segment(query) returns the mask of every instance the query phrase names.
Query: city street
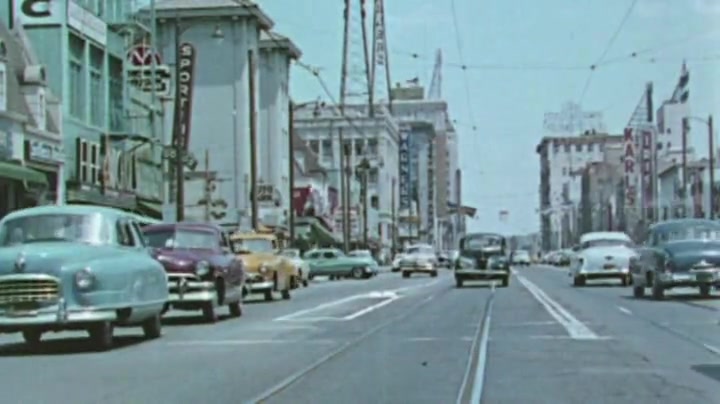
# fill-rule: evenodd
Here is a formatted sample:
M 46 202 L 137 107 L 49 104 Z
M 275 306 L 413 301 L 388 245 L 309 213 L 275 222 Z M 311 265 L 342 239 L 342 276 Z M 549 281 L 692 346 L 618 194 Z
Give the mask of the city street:
M 163 339 L 142 342 L 139 329 L 119 330 L 116 350 L 104 353 L 82 352 L 83 334 L 49 334 L 38 352 L 29 353 L 14 335 L 0 338 L 0 368 L 3 395 L 11 403 L 249 403 L 445 403 L 468 402 L 481 395 L 484 403 L 651 403 L 720 402 L 720 300 L 671 293 L 665 302 L 632 299 L 631 289 L 609 284 L 579 288 L 570 287 L 565 270 L 546 266 L 516 269 L 509 288 L 474 287 L 456 288 L 450 271 L 443 270 L 438 278 L 419 276 L 403 280 L 398 273 L 385 273 L 366 281 L 314 281 L 309 288 L 297 290 L 290 301 L 246 303 L 244 317 L 208 325 L 198 323 L 191 315 L 174 316 L 166 321 Z

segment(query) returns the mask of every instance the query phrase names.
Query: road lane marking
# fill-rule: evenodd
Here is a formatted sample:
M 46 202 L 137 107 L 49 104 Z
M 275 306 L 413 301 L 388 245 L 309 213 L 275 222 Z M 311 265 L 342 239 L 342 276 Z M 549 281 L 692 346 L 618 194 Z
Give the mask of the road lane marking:
M 425 282 L 421 284 L 417 285 L 413 285 L 395 289 L 389 290 L 389 292 L 392 292 L 397 293 L 410 291 L 412 290 L 424 288 L 432 286 L 440 282 L 439 278 L 438 280 L 434 280 L 429 282 Z
M 565 328 L 568 333 L 573 339 L 590 340 L 596 340 L 600 337 L 592 331 L 583 323 L 566 310 L 565 308 L 551 298 L 541 289 L 536 285 L 522 276 L 518 274 L 517 279 L 558 323 Z
M 273 321 L 284 321 L 289 320 L 304 314 L 310 313 L 332 307 L 363 298 L 365 295 L 355 295 L 333 301 L 321 304 L 310 308 L 297 311 L 274 319 Z
M 476 351 L 476 356 L 469 358 L 464 377 L 456 400 L 456 404 L 463 404 L 472 372 L 474 371 L 474 378 L 472 382 L 472 389 L 470 393 L 470 403 L 480 403 L 482 398 L 487 360 L 488 343 L 490 339 L 489 333 L 496 288 L 494 282 L 491 286 L 491 292 L 486 304 L 482 320 L 478 323 L 478 327 L 474 337 L 470 352 L 471 356 Z
M 367 307 L 344 317 L 342 317 L 342 321 L 350 321 L 379 309 L 391 303 L 392 303 L 400 298 L 400 296 L 396 295 L 395 296 L 389 297 L 382 301 L 373 305 Z
M 712 353 L 718 355 L 720 355 L 720 348 L 715 347 L 715 346 L 703 343 L 703 345 L 705 348 L 706 349 Z
M 417 337 L 407 338 L 402 341 L 409 342 L 433 342 L 444 341 L 442 342 L 451 341 L 458 341 L 456 340 L 465 341 L 472 341 L 474 337 L 470 336 L 464 336 L 462 337 Z
M 617 306 L 618 310 L 627 315 L 632 315 L 632 311 L 626 308 L 621 306 Z

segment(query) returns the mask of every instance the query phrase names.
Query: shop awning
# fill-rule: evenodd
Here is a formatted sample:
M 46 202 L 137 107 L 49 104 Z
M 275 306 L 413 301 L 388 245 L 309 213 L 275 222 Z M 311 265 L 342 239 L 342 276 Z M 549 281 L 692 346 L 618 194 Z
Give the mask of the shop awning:
M 137 203 L 138 211 L 144 215 L 146 215 L 152 218 L 162 218 L 162 213 L 163 211 L 161 203 L 151 201 L 138 198 Z
M 335 244 L 339 242 L 330 231 L 327 230 L 318 218 L 312 217 L 295 218 L 295 232 L 296 236 L 300 235 L 326 245 Z
M 48 184 L 45 174 L 33 169 L 9 162 L 0 162 L 0 177 L 19 181 L 23 181 L 34 184 L 47 186 Z

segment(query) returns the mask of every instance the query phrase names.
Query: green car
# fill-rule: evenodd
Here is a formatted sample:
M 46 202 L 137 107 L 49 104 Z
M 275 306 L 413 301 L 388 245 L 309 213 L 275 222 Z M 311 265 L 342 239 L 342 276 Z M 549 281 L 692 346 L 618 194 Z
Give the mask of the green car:
M 356 257 L 345 255 L 341 250 L 335 249 L 317 249 L 308 251 L 304 254 L 303 258 L 308 264 L 310 268 L 309 279 L 319 276 L 327 276 L 332 280 L 347 277 L 351 277 L 357 279 L 369 278 L 378 274 L 378 267 L 376 262 L 372 257 L 360 256 Z

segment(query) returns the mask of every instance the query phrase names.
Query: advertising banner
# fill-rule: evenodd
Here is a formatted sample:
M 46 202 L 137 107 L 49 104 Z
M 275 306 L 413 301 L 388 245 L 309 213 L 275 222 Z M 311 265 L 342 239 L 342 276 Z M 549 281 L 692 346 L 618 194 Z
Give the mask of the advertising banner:
M 410 146 L 409 142 L 410 138 L 410 132 L 409 128 L 401 128 L 399 134 L 399 185 L 399 201 L 398 201 L 400 210 L 410 209 L 411 205 L 410 180 Z
M 174 122 L 175 123 L 173 140 L 175 144 L 181 146 L 186 152 L 189 146 L 192 109 L 194 78 L 194 69 L 196 57 L 196 52 L 194 46 L 189 43 L 182 43 L 177 51 L 178 55 L 178 68 L 176 80 L 177 85 L 175 99 L 176 100 Z

